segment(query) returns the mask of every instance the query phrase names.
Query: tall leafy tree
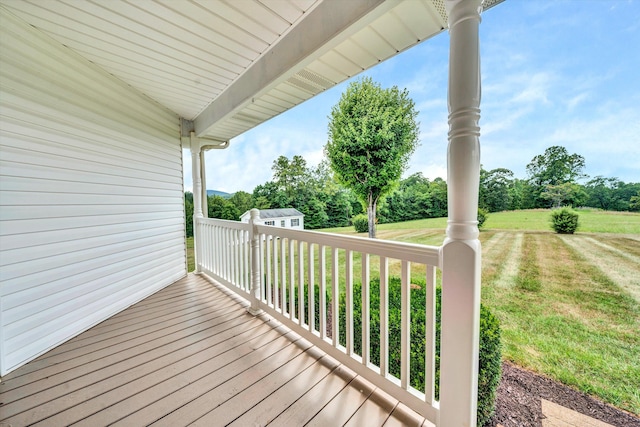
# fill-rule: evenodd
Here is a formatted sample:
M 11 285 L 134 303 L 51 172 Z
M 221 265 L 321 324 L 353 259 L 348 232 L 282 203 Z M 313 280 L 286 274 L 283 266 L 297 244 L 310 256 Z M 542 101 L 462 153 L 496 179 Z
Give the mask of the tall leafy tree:
M 640 211 L 640 189 L 638 189 L 637 194 L 633 196 L 631 196 L 629 206 L 629 210 L 632 211 Z
M 622 183 L 616 178 L 606 178 L 602 176 L 597 176 L 586 183 L 585 188 L 589 197 L 588 202 L 590 206 L 599 208 L 605 210 L 610 210 L 615 209 L 616 204 L 618 201 L 618 196 L 615 191 Z
M 257 209 L 266 209 L 270 208 L 274 209 L 291 207 L 287 196 L 284 191 L 280 190 L 277 184 L 271 180 L 266 183 L 256 186 L 253 191 L 253 199 L 255 200 Z
M 380 205 L 379 218 L 380 222 L 395 222 L 404 221 L 434 217 L 446 216 L 447 212 L 446 204 L 447 194 L 446 182 L 439 178 L 431 182 L 420 173 L 415 173 L 405 179 L 401 180 L 399 186 L 390 193 L 383 201 Z
M 253 199 L 252 195 L 244 191 L 237 191 L 228 199 L 237 209 L 241 214 L 249 210 L 253 207 L 255 203 Z
M 308 175 L 308 171 L 305 159 L 299 155 L 294 155 L 292 159 L 290 160 L 285 156 L 280 155 L 274 162 L 272 166 L 274 182 L 278 185 L 278 189 L 284 192 L 289 200 L 293 200 L 295 193 L 305 184 L 305 179 Z
M 488 171 L 481 168 L 480 175 L 479 202 L 480 207 L 491 212 L 497 212 L 507 210 L 511 204 L 511 194 L 509 190 L 513 185 L 513 173 L 510 169 L 499 168 Z
M 220 196 L 215 195 L 208 197 L 208 217 L 229 220 L 233 220 L 238 221 L 240 216 L 242 213 L 238 209 L 231 201 Z
M 556 186 L 569 183 L 575 183 L 580 178 L 585 178 L 583 171 L 585 167 L 585 160 L 583 156 L 576 154 L 569 154 L 566 148 L 561 146 L 553 146 L 546 149 L 544 154 L 535 156 L 532 160 L 526 167 L 527 172 L 529 176 L 529 182 L 533 189 L 539 207 L 549 207 L 550 203 L 549 199 L 543 199 L 542 194 L 548 186 Z
M 526 168 L 529 175 L 530 179 L 534 184 L 542 186 L 549 185 L 557 185 L 569 182 L 575 182 L 580 178 L 584 178 L 583 170 L 585 166 L 585 160 L 583 156 L 576 154 L 569 154 L 566 148 L 561 146 L 553 146 L 546 149 L 544 154 L 535 156 Z
M 369 237 L 375 237 L 375 225 L 377 204 L 381 197 L 390 192 L 397 183 L 406 169 L 411 155 L 415 150 L 418 144 L 419 125 L 414 103 L 406 89 L 401 91 L 396 86 L 384 89 L 370 78 L 365 78 L 350 84 L 337 104 L 332 108 L 329 118 L 329 140 L 324 149 L 338 181 L 353 191 L 367 209 L 369 221 Z

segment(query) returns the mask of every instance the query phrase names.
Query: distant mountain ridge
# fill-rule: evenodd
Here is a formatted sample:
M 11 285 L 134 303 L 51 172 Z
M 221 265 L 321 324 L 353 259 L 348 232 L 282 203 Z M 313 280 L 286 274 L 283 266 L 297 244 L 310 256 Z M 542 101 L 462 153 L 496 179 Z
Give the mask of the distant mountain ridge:
M 218 196 L 222 197 L 226 199 L 230 198 L 233 194 L 231 194 L 226 192 L 215 190 L 207 190 L 207 196 Z

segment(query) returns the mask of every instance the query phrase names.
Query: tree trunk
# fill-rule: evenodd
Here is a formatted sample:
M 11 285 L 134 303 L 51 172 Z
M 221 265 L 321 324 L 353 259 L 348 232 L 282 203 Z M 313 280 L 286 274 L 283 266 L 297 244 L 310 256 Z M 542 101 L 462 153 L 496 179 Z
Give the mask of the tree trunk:
M 369 238 L 376 238 L 376 231 L 375 227 L 376 213 L 377 200 L 374 200 L 372 195 L 369 193 L 369 201 L 367 210 L 368 214 Z

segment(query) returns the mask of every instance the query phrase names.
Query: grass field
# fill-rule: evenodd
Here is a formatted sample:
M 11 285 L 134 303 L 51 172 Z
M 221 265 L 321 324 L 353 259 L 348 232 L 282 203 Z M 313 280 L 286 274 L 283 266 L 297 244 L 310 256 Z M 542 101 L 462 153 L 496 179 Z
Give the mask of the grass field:
M 550 377 L 635 414 L 640 414 L 640 301 L 640 214 L 618 213 L 589 210 L 580 210 L 580 227 L 575 235 L 557 235 L 550 230 L 548 209 L 491 213 L 480 236 L 482 244 L 482 301 L 500 318 L 503 332 L 503 357 L 521 366 Z M 378 226 L 378 238 L 439 246 L 445 238 L 446 218 L 437 218 Z M 321 231 L 345 234 L 356 234 L 352 227 Z

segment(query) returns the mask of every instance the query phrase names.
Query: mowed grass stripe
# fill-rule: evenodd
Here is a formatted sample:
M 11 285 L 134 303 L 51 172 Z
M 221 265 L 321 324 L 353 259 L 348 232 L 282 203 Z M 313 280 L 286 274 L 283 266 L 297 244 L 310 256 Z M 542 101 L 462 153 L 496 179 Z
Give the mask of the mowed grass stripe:
M 513 238 L 513 242 L 508 253 L 507 253 L 506 258 L 503 263 L 503 267 L 501 273 L 495 280 L 495 284 L 500 287 L 508 287 L 512 286 L 516 283 L 517 277 L 520 267 L 521 254 L 523 249 L 524 233 L 516 233 Z
M 591 266 L 600 270 L 600 273 L 607 276 L 616 285 L 628 293 L 638 302 L 640 302 L 640 264 L 638 261 L 629 259 L 629 257 L 620 255 L 619 251 L 598 242 L 585 236 L 573 235 L 575 236 L 562 236 L 561 239 L 579 253 Z
M 543 235 L 528 233 L 524 235 L 520 259 L 518 273 L 515 279 L 515 286 L 523 290 L 534 292 L 540 291 L 541 287 L 540 274 L 540 266 L 544 264 L 544 260 L 540 258 L 543 256 L 538 250 Z
M 628 250 L 628 247 L 621 248 L 610 245 L 592 237 L 587 237 L 583 237 L 590 243 L 598 246 L 615 257 L 622 257 L 640 267 L 640 256 L 637 256 Z
M 499 276 L 504 266 L 504 261 L 509 249 L 509 243 L 512 237 L 509 233 L 499 232 L 496 233 L 482 244 L 482 263 L 481 280 L 483 284 L 488 285 L 493 284 L 495 278 Z M 491 286 L 486 286 L 486 290 L 484 286 L 482 292 L 491 292 Z M 484 237 L 482 234 L 480 238 Z
M 590 237 L 601 243 L 615 248 L 626 254 L 640 260 L 640 234 L 636 237 L 622 236 L 620 237 L 608 235 L 592 234 Z

